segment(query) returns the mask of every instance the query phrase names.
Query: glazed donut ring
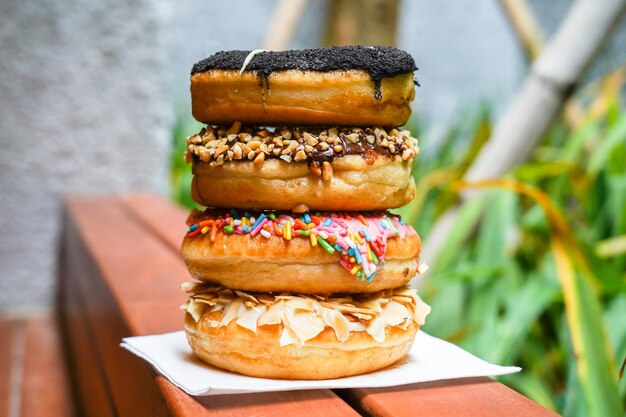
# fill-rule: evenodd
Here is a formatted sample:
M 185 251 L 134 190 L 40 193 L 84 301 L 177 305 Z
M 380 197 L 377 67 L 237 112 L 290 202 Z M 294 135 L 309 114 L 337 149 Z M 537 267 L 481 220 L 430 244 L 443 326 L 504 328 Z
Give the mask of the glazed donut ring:
M 194 74 L 191 79 L 192 114 L 196 120 L 209 124 L 227 124 L 238 120 L 245 123 L 299 125 L 400 126 L 405 124 L 411 113 L 410 103 L 414 97 L 413 74 L 409 73 L 383 79 L 380 88 L 382 99 L 375 99 L 375 86 L 369 74 L 362 70 L 346 70 L 326 72 L 288 70 L 272 73 L 267 79 L 270 89 L 254 74 L 245 72 L 240 75 L 236 70 L 216 70 Z
M 378 210 L 399 207 L 411 201 L 415 194 L 415 184 L 411 174 L 413 158 L 406 160 L 400 158 L 378 157 L 371 165 L 363 157 L 355 155 L 347 155 L 335 159 L 329 164 L 332 169 L 332 178 L 326 181 L 316 175 L 304 164 L 289 163 L 275 159 L 266 160 L 260 167 L 249 161 L 235 161 L 216 166 L 203 162 L 193 162 L 192 198 L 199 204 L 209 207 L 233 207 L 245 209 L 263 208 L 281 210 L 292 210 L 301 205 L 313 210 L 344 211 L 363 211 Z
M 208 363 L 221 368 L 256 377 L 292 379 L 331 379 L 378 370 L 395 362 L 409 351 L 417 331 L 431 309 L 418 296 L 415 289 L 397 288 L 370 295 L 324 297 L 287 294 L 247 293 L 199 283 L 187 283 L 182 286 L 190 298 L 182 307 L 186 311 L 185 326 L 188 340 L 195 354 Z
M 312 247 L 307 239 L 295 239 L 288 242 L 283 239 L 273 238 L 266 240 L 262 238 L 252 238 L 247 235 L 234 235 L 218 234 L 215 244 L 210 244 L 208 234 L 184 239 L 181 252 L 189 272 L 194 278 L 204 281 L 214 282 L 229 288 L 249 291 L 262 292 L 284 291 L 305 294 L 352 293 L 370 293 L 389 288 L 395 288 L 407 284 L 418 272 L 418 258 L 421 247 L 421 241 L 417 235 L 388 240 L 384 264 L 371 282 L 362 282 L 356 279 L 344 268 L 339 264 L 337 254 L 330 254 L 320 247 Z
M 417 70 L 413 58 L 406 52 L 390 47 L 343 46 L 327 48 L 277 52 L 261 51 L 235 51 L 219 52 L 195 64 L 192 69 L 191 82 L 192 114 L 197 120 L 209 124 L 225 124 L 237 121 L 273 125 L 298 125 L 399 126 L 405 123 L 411 113 L 410 104 L 414 97 L 413 71 Z

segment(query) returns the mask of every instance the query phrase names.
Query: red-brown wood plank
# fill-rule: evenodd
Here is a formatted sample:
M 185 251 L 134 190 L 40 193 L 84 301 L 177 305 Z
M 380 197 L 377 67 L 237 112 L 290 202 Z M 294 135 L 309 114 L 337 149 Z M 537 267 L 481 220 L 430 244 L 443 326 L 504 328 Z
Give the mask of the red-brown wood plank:
M 123 196 L 121 199 L 133 214 L 160 238 L 178 253 L 180 250 L 182 240 L 187 230 L 185 222 L 189 214 L 189 210 L 184 209 L 162 199 L 150 194 L 134 194 Z
M 0 404 L 0 417 L 9 417 L 11 377 L 12 358 L 13 334 L 13 325 L 11 320 L 7 319 L 0 319 Z
M 20 411 L 22 417 L 70 417 L 74 415 L 74 405 L 69 382 L 69 376 L 66 369 L 57 322 L 52 316 L 30 317 L 25 320 L 25 350 L 23 367 L 21 403 Z
M 86 300 L 89 319 L 94 330 L 100 359 L 103 364 L 118 415 L 146 415 L 207 416 L 248 415 L 256 413 L 279 415 L 357 415 L 348 405 L 328 390 L 305 392 L 219 396 L 198 400 L 188 396 L 154 373 L 145 363 L 117 346 L 122 336 L 150 334 L 178 330 L 182 327 L 182 314 L 177 307 L 185 298 L 177 292 L 177 285 L 187 279 L 188 274 L 180 258 L 170 245 L 130 214 L 128 204 L 115 199 L 84 199 L 72 198 L 67 203 L 69 218 L 67 230 L 68 251 L 76 262 L 87 263 L 77 270 L 76 278 Z M 171 227 L 180 228 L 180 212 L 170 220 Z M 165 216 L 158 216 L 164 228 L 168 221 Z
M 62 319 L 61 332 L 65 340 L 68 353 L 69 366 L 72 374 L 76 397 L 77 414 L 88 417 L 114 417 L 115 413 L 110 392 L 107 385 L 102 365 L 99 360 L 93 332 L 87 319 L 85 304 L 78 287 L 76 276 L 78 272 L 75 263 L 79 259 L 68 253 L 67 239 L 62 239 L 59 263 L 59 283 L 60 289 L 58 301 Z
M 481 377 L 423 383 L 391 388 L 367 389 L 359 389 L 347 390 L 344 397 L 351 403 L 371 416 L 382 417 L 428 417 L 432 416 L 445 417 L 465 416 L 470 417 L 478 416 L 521 417 L 525 416 L 558 417 L 557 414 L 528 399 L 515 391 L 487 377 Z

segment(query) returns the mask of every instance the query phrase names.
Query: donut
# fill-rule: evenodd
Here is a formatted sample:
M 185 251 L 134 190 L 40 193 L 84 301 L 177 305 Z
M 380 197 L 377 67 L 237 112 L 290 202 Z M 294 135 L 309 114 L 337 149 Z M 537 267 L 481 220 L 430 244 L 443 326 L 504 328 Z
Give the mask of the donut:
M 386 212 L 370 213 L 307 213 L 300 215 L 287 212 L 247 212 L 206 210 L 192 213 L 188 221 L 189 229 L 181 247 L 181 254 L 191 275 L 197 279 L 236 289 L 259 292 L 285 291 L 308 294 L 353 293 L 369 293 L 405 285 L 418 271 L 418 260 L 421 242 L 416 232 L 399 217 Z
M 415 334 L 431 309 L 417 295 L 415 289 L 401 288 L 382 291 L 374 294 L 353 296 L 345 295 L 328 297 L 287 294 L 253 293 L 238 291 L 203 283 L 187 283 L 182 286 L 190 298 L 181 308 L 186 311 L 185 330 L 189 344 L 196 355 L 210 365 L 249 376 L 280 379 L 332 379 L 374 371 L 389 366 L 406 355 L 412 346 Z
M 414 97 L 414 86 L 413 73 L 417 68 L 413 59 L 408 53 L 389 47 L 345 46 L 280 52 L 236 51 L 219 52 L 197 63 L 192 67 L 191 82 L 192 114 L 198 121 L 210 124 L 227 124 L 238 120 L 247 123 L 303 125 L 386 126 L 402 126 L 411 114 L 410 103 Z
M 211 207 L 233 207 L 247 209 L 259 208 L 281 210 L 344 210 L 367 211 L 399 207 L 409 202 L 415 195 L 415 183 L 410 173 L 416 156 L 419 152 L 417 140 L 407 131 L 379 127 L 301 128 L 260 128 L 235 122 L 230 126 L 215 127 L 209 126 L 187 139 L 186 161 L 193 165 L 192 198 L 200 205 Z

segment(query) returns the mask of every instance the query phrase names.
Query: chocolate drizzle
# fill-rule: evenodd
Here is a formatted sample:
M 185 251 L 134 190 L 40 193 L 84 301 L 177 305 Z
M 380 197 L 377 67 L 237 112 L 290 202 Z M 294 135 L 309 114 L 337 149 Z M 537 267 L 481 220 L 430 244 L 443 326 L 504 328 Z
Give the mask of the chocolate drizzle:
M 365 128 L 350 128 L 346 127 L 334 128 L 315 127 L 299 128 L 278 128 L 271 129 L 253 126 L 244 126 L 237 122 L 231 126 L 206 126 L 198 134 L 187 138 L 188 147 L 185 160 L 196 164 L 201 161 L 208 162 L 213 166 L 218 166 L 227 161 L 245 160 L 256 160 L 260 156 L 259 166 L 268 158 L 277 158 L 286 162 L 305 163 L 316 175 L 320 175 L 320 168 L 326 163 L 330 163 L 336 158 L 348 155 L 360 155 L 369 164 L 373 164 L 378 157 L 400 158 L 405 161 L 415 157 L 419 150 L 417 140 L 411 137 L 409 132 L 396 129 L 387 130 L 381 127 Z
M 375 97 L 378 101 L 382 98 L 380 88 L 383 79 L 413 72 L 417 69 L 413 58 L 406 52 L 395 48 L 384 46 L 343 46 L 335 47 L 275 52 L 263 52 L 256 54 L 246 66 L 245 71 L 259 74 L 260 82 L 269 88 L 269 75 L 274 72 L 293 69 L 326 72 L 338 70 L 363 70 L 369 73 L 375 85 Z M 195 64 L 192 68 L 191 75 L 213 69 L 234 70 L 240 70 L 250 51 L 236 50 L 232 51 L 221 51 Z

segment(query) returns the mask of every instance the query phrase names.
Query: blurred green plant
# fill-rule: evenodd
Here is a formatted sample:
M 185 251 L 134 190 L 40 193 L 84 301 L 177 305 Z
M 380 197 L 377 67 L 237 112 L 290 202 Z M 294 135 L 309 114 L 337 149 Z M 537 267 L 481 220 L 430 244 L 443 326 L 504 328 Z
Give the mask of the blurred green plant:
M 432 263 L 428 277 L 422 284 L 423 297 L 434 307 L 425 327 L 426 331 L 454 342 L 489 361 L 521 365 L 523 373 L 504 377 L 502 381 L 544 405 L 567 416 L 621 416 L 624 412 L 626 380 L 618 381 L 618 370 L 626 355 L 626 111 L 618 99 L 623 77 L 618 85 L 612 80 L 578 98 L 586 103 L 585 114 L 573 128 L 558 120 L 529 161 L 514 169 L 506 179 L 469 184 L 459 182 L 463 174 L 489 136 L 491 128 L 490 113 L 484 109 L 448 129 L 432 145 L 428 134 L 419 141 L 424 151 L 419 157 L 414 171 L 417 187 L 417 199 L 399 211 L 427 240 L 431 225 L 448 209 L 459 202 L 459 190 L 478 187 L 489 190 L 484 195 L 461 206 L 460 215 L 443 249 Z
M 177 111 L 173 128 L 172 137 L 172 150 L 170 156 L 170 181 L 171 199 L 178 204 L 187 208 L 198 208 L 199 206 L 192 200 L 190 191 L 192 178 L 191 166 L 185 162 L 183 156 L 187 147 L 186 138 L 200 131 L 203 125 L 192 118 L 188 111 Z

